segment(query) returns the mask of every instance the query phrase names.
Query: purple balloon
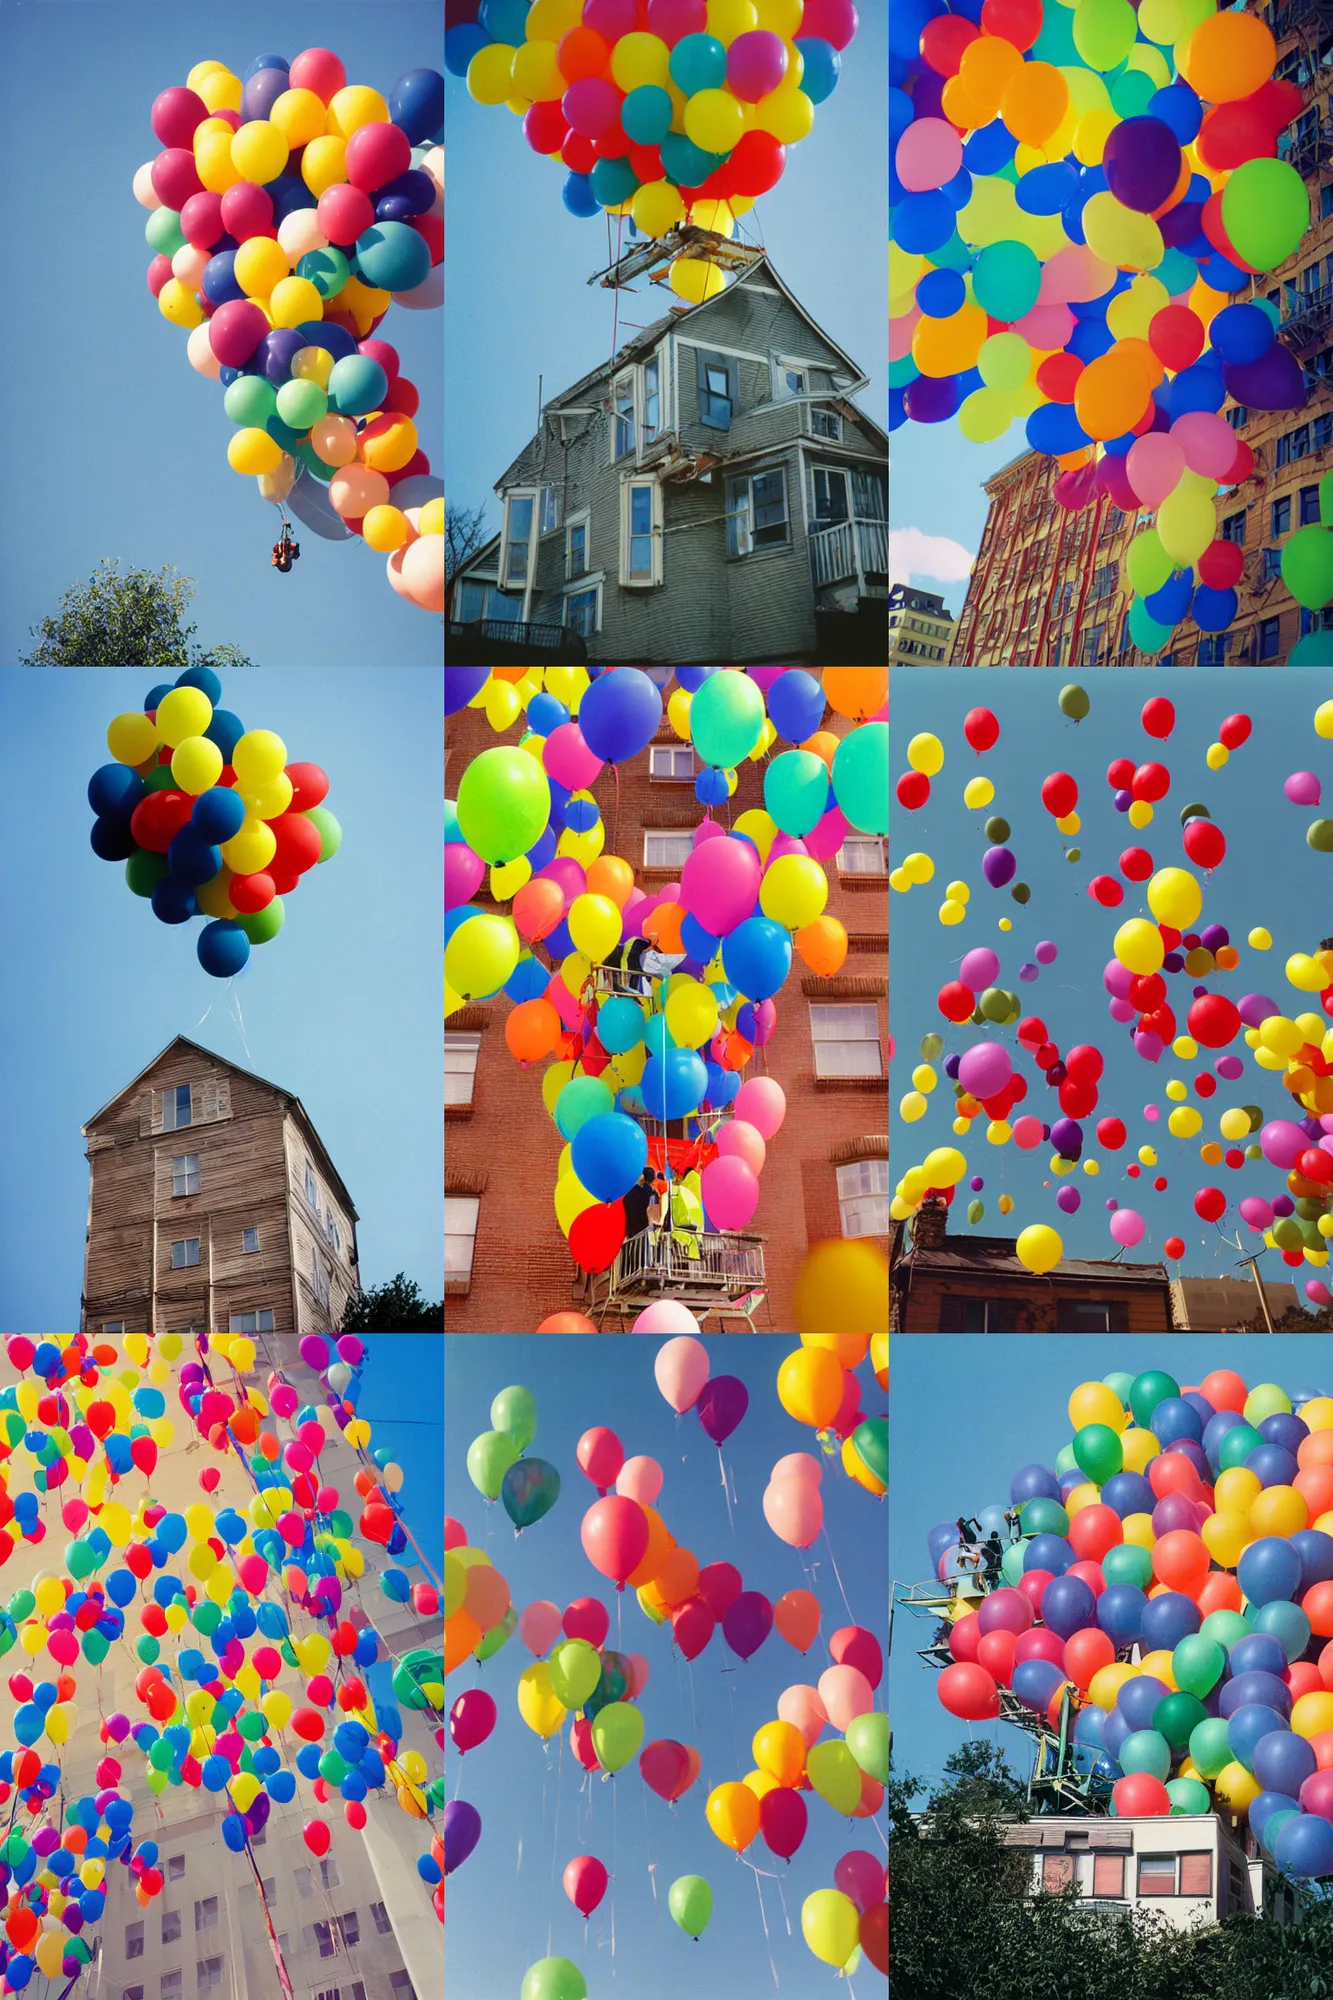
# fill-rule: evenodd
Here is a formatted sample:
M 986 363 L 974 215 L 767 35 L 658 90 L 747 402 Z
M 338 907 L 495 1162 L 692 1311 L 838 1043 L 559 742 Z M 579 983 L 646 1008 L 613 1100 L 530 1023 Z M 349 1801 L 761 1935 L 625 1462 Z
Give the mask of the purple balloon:
M 997 1042 L 982 1042 L 966 1050 L 960 1059 L 957 1079 L 968 1093 L 979 1101 L 998 1095 L 1007 1085 L 1012 1074 L 1012 1065 L 1007 1050 Z
M 1210 951 L 1216 952 L 1219 948 L 1229 943 L 1229 933 L 1225 926 L 1217 924 L 1209 924 L 1199 933 L 1201 944 Z
M 996 888 L 1004 886 L 1012 880 L 1016 872 L 1016 860 L 1011 851 L 1005 846 L 994 846 L 987 849 L 982 859 L 982 872 L 989 886 Z
M 1298 771 L 1289 775 L 1284 782 L 1284 792 L 1289 801 L 1304 806 L 1312 806 L 1320 803 L 1321 787 L 1318 777 L 1310 771 Z
M 964 954 L 959 967 L 959 977 L 964 985 L 978 992 L 994 984 L 1000 968 L 999 956 L 989 947 L 976 947 Z
M 1234 1081 L 1240 1078 L 1244 1072 L 1244 1066 L 1240 1059 L 1234 1056 L 1223 1056 L 1215 1063 L 1214 1067 L 1218 1076 L 1225 1081 Z
M 731 1650 L 744 1660 L 752 1656 L 764 1642 L 773 1626 L 773 1608 L 768 1598 L 759 1592 L 745 1591 L 735 1598 L 724 1615 L 722 1625 L 724 1637 Z
M 1108 134 L 1102 164 L 1108 188 L 1122 205 L 1147 214 L 1167 201 L 1179 178 L 1182 156 L 1179 141 L 1165 121 L 1151 116 L 1126 117 Z
M 446 667 L 444 674 L 444 714 L 448 716 L 465 707 L 487 681 L 490 671 L 489 667 Z
M 745 1415 L 748 1407 L 748 1391 L 739 1379 L 731 1376 L 720 1376 L 709 1379 L 694 1405 L 702 1427 L 710 1439 L 719 1446 L 735 1431 Z
M 1307 398 L 1303 375 L 1298 362 L 1287 347 L 1276 341 L 1260 359 L 1250 363 L 1224 365 L 1223 378 L 1227 394 L 1251 408 L 1268 411 L 1304 408 Z
M 1084 1137 L 1081 1125 L 1077 1121 L 1063 1116 L 1053 1124 L 1050 1135 L 1051 1143 L 1062 1157 L 1076 1159 L 1081 1152 Z
M 1134 1034 L 1134 1044 L 1136 1052 L 1141 1058 L 1155 1064 L 1159 1061 L 1164 1049 L 1164 1042 L 1155 1032 L 1141 1029 Z
M 752 667 L 745 668 L 746 674 L 759 685 L 766 698 L 769 690 L 776 680 L 789 669 L 783 666 L 771 667 Z M 668 675 L 675 670 L 667 669 Z
M 1136 976 L 1114 959 L 1104 967 L 1103 980 L 1104 987 L 1114 998 L 1127 999 L 1133 979 Z
M 1077 1186 L 1067 1185 L 1061 1188 L 1056 1197 L 1056 1205 L 1063 1213 L 1072 1215 L 1077 1212 L 1081 1204 L 1081 1196 Z
M 1267 996 L 1259 994 L 1245 994 L 1236 1005 L 1243 1023 L 1248 1027 L 1257 1028 L 1261 1026 L 1264 1020 L 1278 1014 L 1282 1011 L 1276 1002 Z
M 1048 940 L 1038 941 L 1034 954 L 1035 958 L 1039 964 L 1044 966 L 1055 962 L 1058 955 L 1058 948 L 1054 943 Z
M 1030 983 L 1039 976 L 1039 968 L 1035 963 L 1025 962 L 1019 968 L 1019 981 Z
M 464 844 L 453 842 L 444 848 L 444 907 L 448 909 L 466 904 L 484 879 L 486 863 Z
M 1264 1157 L 1270 1165 L 1287 1172 L 1294 1167 L 1301 1153 L 1307 1149 L 1308 1136 L 1300 1125 L 1288 1120 L 1274 1120 L 1264 1125 L 1259 1136 L 1259 1143 Z
M 1137 1015 L 1137 1011 L 1129 1001 L 1121 999 L 1112 999 L 1108 1004 L 1108 1010 L 1112 1019 L 1120 1023 L 1126 1023 L 1135 1019 Z
M 268 1793 L 261 1791 L 256 1796 L 244 1817 L 249 1830 L 252 1835 L 261 1831 L 265 1826 L 271 1810 L 271 1802 Z
M 456 1800 L 446 1803 L 444 1816 L 445 1871 L 447 1875 L 466 1861 L 476 1846 L 481 1834 L 481 1818 L 475 1807 L 468 1803 Z

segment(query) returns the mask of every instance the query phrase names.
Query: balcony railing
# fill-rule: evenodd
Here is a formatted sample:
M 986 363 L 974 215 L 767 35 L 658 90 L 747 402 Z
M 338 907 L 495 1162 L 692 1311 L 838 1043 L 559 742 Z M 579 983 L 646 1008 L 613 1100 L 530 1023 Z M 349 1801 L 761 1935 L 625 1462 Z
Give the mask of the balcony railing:
M 459 664 L 521 664 L 538 655 L 543 662 L 583 664 L 587 659 L 586 646 L 581 636 L 570 628 L 552 624 L 501 620 L 481 620 L 465 623 L 450 621 L 448 653 L 451 662 Z
M 703 1322 L 709 1314 L 749 1319 L 759 1302 L 750 1295 L 765 1292 L 764 1236 L 710 1231 L 671 1230 L 653 1226 L 626 1241 L 610 1268 L 592 1279 L 589 1314 L 643 1309 L 655 1299 L 668 1296 L 684 1300 Z
M 816 589 L 852 578 L 856 578 L 863 593 L 869 578 L 881 583 L 888 575 L 888 523 L 882 520 L 855 518 L 816 531 L 810 537 L 812 575 Z

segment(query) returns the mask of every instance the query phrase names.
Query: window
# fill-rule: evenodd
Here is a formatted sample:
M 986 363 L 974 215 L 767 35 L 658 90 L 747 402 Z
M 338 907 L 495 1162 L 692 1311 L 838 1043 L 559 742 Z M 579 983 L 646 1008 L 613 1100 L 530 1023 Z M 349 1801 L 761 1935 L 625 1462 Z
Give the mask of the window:
M 1279 650 L 1279 619 L 1275 617 L 1261 621 L 1258 630 L 1258 658 L 1260 662 L 1277 659 Z
M 341 2000 L 341 1989 L 337 1987 L 330 1989 L 323 1989 L 316 1996 L 316 2000 Z
M 319 1869 L 322 1885 L 326 1890 L 340 1885 L 340 1877 L 336 1860 L 330 1856 L 320 1860 Z
M 1064 1300 L 1058 1304 L 1059 1330 L 1084 1332 L 1121 1330 L 1118 1310 L 1106 1301 Z
M 176 1269 L 198 1265 L 200 1258 L 200 1239 L 196 1237 L 174 1241 L 171 1245 L 171 1268 Z
M 1222 539 L 1244 546 L 1246 539 L 1246 511 L 1243 509 L 1224 518 L 1222 525 Z
M 634 388 L 633 372 L 629 371 L 617 378 L 613 389 L 614 415 L 614 434 L 613 457 L 618 459 L 634 451 L 636 438 Z
M 648 868 L 677 870 L 684 867 L 693 851 L 693 841 L 689 832 L 652 832 L 646 830 L 644 834 L 644 867 Z
M 850 1238 L 872 1235 L 887 1236 L 889 1225 L 888 1160 L 869 1160 L 838 1167 L 837 1182 L 843 1237 Z
M 195 1932 L 216 1926 L 218 1922 L 218 1900 L 216 1896 L 195 1900 Z
M 848 873 L 880 874 L 886 872 L 885 844 L 882 838 L 874 836 L 850 836 L 838 851 L 836 861 L 839 870 Z
M 382 1902 L 374 1902 L 371 1906 L 371 1913 L 376 1931 L 380 1934 L 390 1933 L 392 1926 L 385 1907 Z
M 1289 531 L 1291 518 L 1291 496 L 1287 494 L 1271 502 L 1271 532 L 1274 538 Z
M 776 466 L 728 482 L 728 557 L 748 556 L 757 547 L 783 545 L 790 541 L 785 467 Z
M 161 1940 L 164 1945 L 180 1938 L 182 1925 L 181 1911 L 163 1911 L 162 1917 Z
M 1140 1857 L 1138 1885 L 1140 1896 L 1171 1896 L 1175 1894 L 1176 1876 L 1176 1857 L 1171 1854 Z
M 466 578 L 462 584 L 458 615 L 462 622 L 476 622 L 484 619 L 495 622 L 517 622 L 521 620 L 522 610 L 521 600 L 501 593 L 497 586 L 482 579 Z
M 1199 665 L 1226 665 L 1229 653 L 1231 638 L 1230 632 L 1216 635 L 1201 637 L 1198 659 Z
M 304 1184 L 307 1203 L 313 1210 L 317 1219 L 319 1214 L 319 1196 L 318 1187 L 311 1162 L 307 1159 L 305 1163 L 305 1177 Z
M 655 439 L 660 433 L 661 394 L 661 359 L 655 355 L 644 363 L 641 373 L 642 393 L 642 433 L 645 444 Z
M 250 1846 L 253 1848 L 263 1847 L 266 1843 L 266 1828 L 260 1828 L 258 1831 L 250 1835 Z
M 144 1988 L 141 1984 L 122 1989 L 122 2000 L 144 2000 Z
M 318 1304 L 327 1312 L 330 1304 L 330 1283 L 329 1274 L 320 1257 L 318 1250 L 312 1246 L 312 1282 Z
M 1180 1858 L 1180 1871 L 1179 1894 L 1184 1895 L 1211 1897 L 1213 1885 L 1211 1852 L 1183 1853 Z
M 586 512 L 570 519 L 567 524 L 566 537 L 566 577 L 573 580 L 588 573 L 588 541 L 589 517 Z
M 339 1225 L 331 1209 L 326 1207 L 324 1225 L 325 1237 L 336 1253 L 341 1251 L 341 1234 Z
M 1110 564 L 1098 567 L 1095 573 L 1091 595 L 1094 601 L 1103 599 L 1113 594 L 1118 565 Z
M 180 1967 L 163 1973 L 160 1984 L 160 1992 L 161 2000 L 180 2000 L 183 1992 L 183 1973 Z
M 1045 1893 L 1057 1894 L 1073 1883 L 1075 1867 L 1074 1857 L 1066 1852 L 1044 1855 L 1042 1871 L 1042 1888 Z
M 808 382 L 806 371 L 800 368 L 788 367 L 783 370 L 782 387 L 782 394 L 785 399 L 799 398 L 806 393 Z
M 1093 1864 L 1093 1897 L 1122 1899 L 1124 1895 L 1124 1882 L 1125 1860 L 1124 1855 L 1095 1854 Z
M 695 775 L 694 756 L 693 749 L 687 746 L 682 748 L 672 747 L 651 747 L 650 752 L 650 777 L 692 783 Z
M 144 1924 L 142 1920 L 125 1925 L 124 1956 L 128 1959 L 142 1958 L 144 1942 Z
M 699 374 L 698 381 L 700 422 L 705 427 L 725 431 L 730 429 L 739 399 L 738 363 L 732 357 L 700 351 L 698 360 Z
M 191 1085 L 186 1084 L 168 1088 L 163 1094 L 163 1112 L 162 1129 L 167 1131 L 187 1127 L 192 1123 Z
M 168 1879 L 174 1881 L 182 1878 L 185 1873 L 185 1858 L 183 1854 L 169 1857 L 168 1864 Z
M 833 1005 L 811 1003 L 810 1010 L 816 1077 L 880 1077 L 882 1070 L 877 1007 L 872 1004 Z
M 319 1956 L 325 1958 L 335 1955 L 337 1947 L 333 1932 L 333 1926 L 328 1922 L 317 1921 L 313 1926 L 313 1937 L 318 1946 Z
M 621 489 L 620 582 L 622 586 L 647 587 L 662 583 L 662 492 L 656 482 L 625 480 Z
M 339 1919 L 344 1945 L 350 1947 L 357 1945 L 360 1937 L 359 1914 L 354 1910 L 341 1915 Z
M 259 1309 L 252 1312 L 230 1313 L 228 1331 L 243 1333 L 273 1332 L 274 1328 L 274 1317 L 271 1309 Z
M 601 583 L 594 587 L 567 595 L 565 603 L 565 623 L 574 632 L 585 638 L 594 636 L 601 628 Z
M 505 584 L 516 587 L 527 585 L 535 507 L 533 494 L 506 494 L 501 579 Z
M 831 441 L 841 443 L 843 436 L 843 421 L 840 413 L 814 407 L 811 413 L 811 429 L 814 436 Z
M 198 1961 L 196 1966 L 197 1990 L 200 1995 L 221 1987 L 223 1978 L 224 1961 L 220 1956 L 203 1961 Z
M 1015 1330 L 1015 1315 L 1012 1301 L 978 1298 L 965 1298 L 962 1302 L 962 1318 L 959 1330 L 969 1332 L 1007 1332 Z
M 261 1885 L 265 1899 L 271 1904 L 276 1900 L 276 1877 L 261 1878 Z
M 173 1198 L 200 1193 L 199 1157 L 196 1153 L 173 1157 L 171 1163 Z
M 397 1970 L 390 1975 L 390 1992 L 396 1996 L 403 1996 L 403 2000 L 417 2000 L 408 1973 L 404 1970 Z
M 258 1227 L 247 1227 L 242 1230 L 242 1246 L 243 1254 L 257 1254 L 260 1249 L 260 1233 Z
M 103 1332 L 109 1335 L 123 1335 L 126 1329 L 123 1321 L 104 1323 Z
M 470 1279 L 479 1212 L 479 1200 L 471 1197 L 457 1198 L 445 1197 L 445 1279 Z
M 1300 525 L 1319 524 L 1319 490 L 1317 485 L 1301 488 L 1299 498 L 1299 517 Z
M 444 1105 L 467 1105 L 472 1104 L 480 1044 L 480 1033 L 452 1032 L 445 1030 L 445 1084 Z
M 1320 207 L 1321 219 L 1328 219 L 1333 213 L 1333 183 L 1326 183 L 1320 189 Z
M 1333 441 L 1333 413 L 1326 412 L 1316 416 L 1314 424 L 1314 447 L 1316 451 L 1324 449 Z
M 541 512 L 539 532 L 543 535 L 555 531 L 559 525 L 559 505 L 557 489 L 551 485 L 541 489 Z
M 813 503 L 817 526 L 822 529 L 847 520 L 850 516 L 848 474 L 840 468 L 814 466 L 812 471 Z
M 305 1866 L 297 1866 L 294 1873 L 299 1899 L 309 1899 L 312 1892 L 312 1876 L 310 1868 Z
M 1262 578 L 1265 583 L 1280 577 L 1281 571 L 1281 551 L 1275 547 L 1265 547 L 1263 551 L 1263 561 Z

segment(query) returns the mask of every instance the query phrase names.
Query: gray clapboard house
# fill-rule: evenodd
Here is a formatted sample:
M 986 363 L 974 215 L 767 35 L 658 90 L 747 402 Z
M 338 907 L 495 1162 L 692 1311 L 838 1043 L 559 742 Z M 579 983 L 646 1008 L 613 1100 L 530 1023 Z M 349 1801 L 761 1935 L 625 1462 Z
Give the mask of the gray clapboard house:
M 765 255 L 727 289 L 701 306 L 675 308 L 542 408 L 541 427 L 497 483 L 503 528 L 464 568 L 455 587 L 447 657 L 458 662 L 555 657 L 636 663 L 880 662 L 887 657 L 887 435 L 852 400 L 868 379 L 785 286 Z

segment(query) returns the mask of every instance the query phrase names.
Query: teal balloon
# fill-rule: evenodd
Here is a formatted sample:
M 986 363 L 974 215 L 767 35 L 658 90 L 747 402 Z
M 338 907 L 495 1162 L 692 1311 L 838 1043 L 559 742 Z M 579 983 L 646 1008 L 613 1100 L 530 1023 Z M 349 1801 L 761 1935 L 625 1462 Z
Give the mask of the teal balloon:
M 278 400 L 274 386 L 264 377 L 252 375 L 241 375 L 229 385 L 224 396 L 224 409 L 229 420 L 241 427 L 265 428 L 270 418 L 277 414 Z
M 1135 1423 L 1142 1428 L 1151 1428 L 1151 1418 L 1159 1403 L 1180 1397 L 1180 1387 L 1176 1380 L 1163 1370 L 1147 1370 L 1135 1377 L 1130 1389 L 1129 1404 Z M 1256 1436 L 1256 1444 L 1264 1441 Z
M 829 777 L 826 763 L 812 752 L 795 749 L 783 753 L 768 766 L 764 782 L 765 806 L 780 832 L 800 839 L 815 828 L 828 809 Z
M 1005 1583 L 1016 1587 L 1023 1577 L 1026 1542 L 1020 1541 L 1010 1545 L 1005 1551 L 1001 1563 L 1001 1570 Z
M 645 85 L 628 92 L 621 107 L 621 123 L 626 136 L 635 144 L 652 146 L 660 144 L 670 131 L 674 112 L 670 93 L 658 86 Z
M 625 1699 L 628 1695 L 632 1677 L 632 1665 L 625 1655 L 613 1650 L 602 1652 L 601 1668 L 595 1688 L 584 1704 L 585 1717 L 590 1721 L 604 1708 Z
M 1021 318 L 1036 304 L 1041 281 L 1041 264 L 1031 248 L 1015 239 L 989 244 L 977 256 L 972 273 L 974 298 L 992 318 L 1010 323 Z
M 1137 1545 L 1125 1543 L 1108 1550 L 1102 1566 L 1106 1583 L 1128 1584 L 1139 1589 L 1146 1588 L 1152 1574 L 1151 1552 Z
M 688 1936 L 697 1939 L 707 1927 L 712 1913 L 713 1899 L 710 1885 L 703 1877 L 692 1875 L 680 1877 L 672 1883 L 668 1895 L 668 1906 L 673 1920 Z
M 336 296 L 346 285 L 350 272 L 350 264 L 342 251 L 331 245 L 303 255 L 297 262 L 296 274 L 310 281 L 323 298 L 328 299 Z
M 889 731 L 887 722 L 868 722 L 855 727 L 840 743 L 833 762 L 832 782 L 836 803 L 850 823 L 861 832 L 873 835 L 886 834 L 888 830 L 888 751 Z
M 552 1509 L 559 1497 L 560 1479 L 556 1468 L 543 1460 L 524 1458 L 505 1472 L 500 1497 L 506 1512 L 519 1531 L 534 1524 Z
M 537 1426 L 537 1405 L 532 1393 L 521 1385 L 511 1385 L 496 1393 L 490 1407 L 490 1418 L 494 1429 L 508 1435 L 518 1451 L 522 1452 L 533 1439 Z
M 1161 624 L 1149 612 L 1144 599 L 1135 595 L 1131 603 L 1128 619 L 1128 629 L 1130 637 L 1137 649 L 1146 653 L 1154 653 L 1161 650 L 1168 644 L 1175 627 Z
M 431 250 L 424 237 L 407 223 L 392 221 L 377 221 L 356 241 L 355 262 L 360 275 L 367 285 L 390 292 L 409 291 L 422 284 L 429 275 L 431 267 Z
M 162 207 L 151 212 L 145 224 L 145 238 L 149 246 L 158 254 L 173 258 L 175 253 L 186 246 L 186 239 L 180 221 L 179 212 Z
M 721 41 L 705 32 L 684 36 L 671 50 L 669 69 L 672 80 L 688 98 L 701 90 L 721 88 L 726 82 L 728 60 L 726 48 Z
M 725 769 L 739 765 L 748 755 L 760 735 L 765 718 L 764 699 L 758 684 L 737 669 L 727 668 L 711 675 L 693 695 L 690 712 L 690 728 L 695 750 L 703 763 Z
M 597 1015 L 596 1026 L 597 1037 L 609 1054 L 624 1054 L 644 1041 L 645 1017 L 639 1005 L 629 997 L 615 997 L 603 1003 Z
M 1194 1633 L 1182 1639 L 1173 1650 L 1172 1661 L 1173 1676 L 1179 1689 L 1200 1698 L 1209 1694 L 1221 1678 L 1226 1665 L 1226 1656 L 1221 1646 L 1201 1633 Z
M 1164 1782 L 1170 1773 L 1172 1758 L 1171 1747 L 1165 1736 L 1155 1729 L 1133 1731 L 1121 1745 L 1117 1759 L 1125 1773 L 1147 1772 Z
M 577 1076 L 564 1085 L 557 1098 L 555 1108 L 555 1123 L 562 1136 L 571 1143 L 577 1132 L 590 1118 L 610 1112 L 615 1108 L 612 1093 L 599 1077 Z
M 889 1455 L 888 1418 L 866 1419 L 855 1428 L 851 1436 L 853 1446 L 866 1466 L 883 1485 L 888 1484 Z
M 1166 1790 L 1171 1802 L 1171 1814 L 1196 1815 L 1208 1813 L 1212 1808 L 1212 1800 L 1206 1786 L 1196 1778 L 1178 1777 L 1167 1782 Z
M 1039 1496 L 1022 1504 L 1018 1510 L 1022 1531 L 1026 1534 L 1050 1533 L 1062 1537 L 1067 1534 L 1069 1526 L 1069 1515 L 1062 1505 L 1046 1496 Z

